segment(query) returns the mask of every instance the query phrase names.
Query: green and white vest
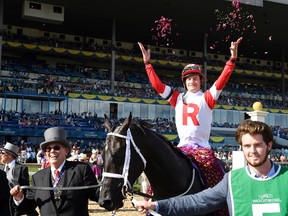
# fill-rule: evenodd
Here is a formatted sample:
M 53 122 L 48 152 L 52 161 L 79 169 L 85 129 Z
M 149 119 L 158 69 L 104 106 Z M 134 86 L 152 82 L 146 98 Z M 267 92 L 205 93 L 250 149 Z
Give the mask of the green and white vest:
M 229 180 L 231 197 L 232 209 L 232 216 L 288 216 L 288 168 L 279 166 L 279 167 L 275 174 L 272 178 L 265 179 L 253 178 L 248 172 L 247 168 L 242 168 L 234 170 L 230 172 Z

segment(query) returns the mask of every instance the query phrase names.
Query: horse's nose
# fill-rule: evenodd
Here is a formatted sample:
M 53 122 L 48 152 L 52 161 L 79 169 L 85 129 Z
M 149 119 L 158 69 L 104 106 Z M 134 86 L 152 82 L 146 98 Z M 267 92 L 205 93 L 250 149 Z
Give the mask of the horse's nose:
M 117 198 L 118 201 L 114 202 L 113 202 L 112 198 L 106 197 L 107 198 L 99 199 L 98 205 L 99 203 L 100 207 L 102 207 L 109 211 L 114 211 L 112 210 L 118 209 L 122 207 L 123 207 L 123 202 L 118 200 Z
M 98 201 L 98 204 L 102 207 L 109 211 L 115 210 L 114 209 L 114 205 L 112 201 L 111 196 L 106 193 L 103 192 L 105 191 L 101 191 L 100 194 Z
M 110 200 L 112 199 L 105 199 L 107 200 L 103 200 L 100 204 L 99 202 L 99 205 L 109 211 L 111 211 L 115 210 L 115 206 L 114 206 L 112 201 Z

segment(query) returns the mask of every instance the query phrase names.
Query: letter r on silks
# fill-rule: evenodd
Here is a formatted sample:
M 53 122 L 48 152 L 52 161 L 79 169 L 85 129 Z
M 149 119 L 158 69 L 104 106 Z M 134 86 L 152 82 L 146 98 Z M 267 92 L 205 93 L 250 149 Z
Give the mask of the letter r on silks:
M 188 119 L 189 118 L 191 118 L 192 121 L 195 126 L 199 126 L 200 125 L 199 122 L 196 117 L 199 113 L 199 108 L 197 104 L 189 103 L 191 104 L 183 104 L 183 111 L 182 115 L 183 125 L 187 125 Z

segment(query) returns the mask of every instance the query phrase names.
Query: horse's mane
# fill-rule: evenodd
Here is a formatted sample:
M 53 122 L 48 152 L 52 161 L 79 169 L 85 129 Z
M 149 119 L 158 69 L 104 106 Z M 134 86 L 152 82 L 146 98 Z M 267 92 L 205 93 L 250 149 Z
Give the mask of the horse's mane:
M 191 163 L 191 159 L 184 154 L 181 150 L 174 145 L 164 136 L 158 133 L 151 129 L 152 125 L 148 122 L 140 119 L 133 119 L 133 120 L 130 126 L 131 127 L 135 126 L 141 129 L 145 135 L 148 132 L 153 134 L 163 141 L 166 144 L 177 154 L 186 159 Z
M 146 130 L 158 137 L 169 145 L 173 146 L 171 142 L 165 137 L 162 135 L 157 133 L 153 130 L 151 129 L 152 125 L 148 122 L 140 119 L 138 119 L 134 120 L 131 124 L 131 125 L 133 124 L 140 128 L 143 132 L 144 133 L 145 133 L 145 129 Z

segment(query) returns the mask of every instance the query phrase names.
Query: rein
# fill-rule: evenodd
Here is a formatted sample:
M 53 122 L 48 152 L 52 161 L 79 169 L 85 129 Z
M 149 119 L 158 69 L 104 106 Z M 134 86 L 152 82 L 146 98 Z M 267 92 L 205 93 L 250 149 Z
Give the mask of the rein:
M 69 187 L 46 187 L 30 186 L 20 186 L 21 189 L 25 189 L 38 190 L 80 190 L 87 189 L 96 188 L 102 185 L 100 184 L 96 184 L 98 185 L 81 186 Z
M 153 198 L 157 200 L 157 197 L 154 196 L 146 193 L 141 192 L 137 190 L 135 190 L 132 188 L 128 188 L 127 191 L 128 193 L 133 194 L 137 194 L 137 195 L 151 199 L 153 199 Z
M 123 169 L 122 174 L 118 174 L 106 172 L 103 172 L 102 177 L 102 182 L 104 177 L 117 178 L 123 178 L 124 180 L 124 184 L 123 186 L 127 188 L 127 192 L 133 193 L 149 198 L 155 198 L 154 196 L 133 190 L 133 189 L 128 179 L 131 154 L 130 142 L 132 142 L 132 144 L 134 148 L 142 160 L 144 167 L 143 171 L 144 170 L 146 166 L 147 162 L 146 160 L 135 143 L 133 139 L 133 137 L 130 128 L 127 131 L 127 136 L 112 132 L 108 133 L 107 136 L 109 135 L 111 136 L 115 136 L 126 139 L 126 147 L 124 165 Z M 178 195 L 174 197 L 179 197 L 184 195 L 188 193 L 192 187 L 194 183 L 195 179 L 195 169 L 193 169 L 192 174 L 192 180 L 190 185 L 188 189 L 183 193 L 179 195 Z

